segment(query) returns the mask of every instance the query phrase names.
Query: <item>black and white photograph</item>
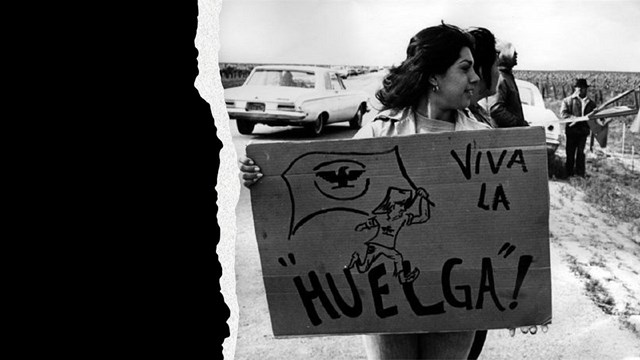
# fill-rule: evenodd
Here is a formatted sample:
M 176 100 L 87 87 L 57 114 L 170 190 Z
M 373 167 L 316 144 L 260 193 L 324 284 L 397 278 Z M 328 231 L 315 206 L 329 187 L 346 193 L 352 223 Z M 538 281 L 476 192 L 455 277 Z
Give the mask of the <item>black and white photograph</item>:
M 628 0 L 433 0 L 218 0 L 200 1 L 196 42 L 200 75 L 194 84 L 210 106 L 222 144 L 217 186 L 220 239 L 217 250 L 222 270 L 221 291 L 230 313 L 227 323 L 230 335 L 223 343 L 224 359 L 640 359 L 640 1 Z

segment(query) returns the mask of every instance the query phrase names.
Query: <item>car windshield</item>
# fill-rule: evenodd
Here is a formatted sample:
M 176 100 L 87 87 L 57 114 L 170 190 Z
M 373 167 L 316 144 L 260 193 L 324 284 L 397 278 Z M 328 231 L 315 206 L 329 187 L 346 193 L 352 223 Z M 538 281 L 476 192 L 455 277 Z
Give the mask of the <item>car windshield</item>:
M 286 70 L 274 70 L 260 69 L 255 71 L 251 77 L 247 81 L 245 85 L 258 86 L 281 86 L 307 88 L 315 88 L 315 76 L 313 72 Z

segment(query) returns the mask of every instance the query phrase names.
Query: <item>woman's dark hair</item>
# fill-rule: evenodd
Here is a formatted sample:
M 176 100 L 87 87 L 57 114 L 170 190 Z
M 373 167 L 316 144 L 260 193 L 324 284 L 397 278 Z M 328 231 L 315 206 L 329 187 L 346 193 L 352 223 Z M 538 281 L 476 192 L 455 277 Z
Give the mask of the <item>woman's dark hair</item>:
M 475 45 L 472 50 L 472 54 L 474 59 L 474 70 L 484 81 L 488 89 L 492 87 L 491 70 L 497 56 L 496 47 L 496 40 L 493 34 L 487 29 L 478 27 L 468 31 L 474 39 Z
M 388 75 L 383 79 L 383 87 L 376 92 L 376 97 L 381 103 L 385 109 L 399 109 L 417 104 L 421 96 L 431 89 L 428 79 L 433 75 L 445 73 L 450 66 L 460 57 L 460 52 L 464 46 L 473 49 L 473 39 L 471 35 L 452 25 L 443 24 L 425 28 L 412 37 L 406 51 L 407 57 L 399 66 L 390 68 Z

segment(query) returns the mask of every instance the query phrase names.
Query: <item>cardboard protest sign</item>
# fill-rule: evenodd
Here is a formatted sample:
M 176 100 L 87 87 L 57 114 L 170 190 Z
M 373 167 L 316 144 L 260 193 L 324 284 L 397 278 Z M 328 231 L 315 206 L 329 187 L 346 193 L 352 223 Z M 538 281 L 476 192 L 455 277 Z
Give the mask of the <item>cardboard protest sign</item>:
M 545 135 L 543 127 L 532 127 L 350 140 L 266 143 L 248 145 L 245 153 L 260 166 L 264 177 L 250 188 L 255 228 L 274 336 L 381 333 L 414 333 L 514 327 L 549 323 L 551 319 L 551 285 L 549 250 L 549 199 Z

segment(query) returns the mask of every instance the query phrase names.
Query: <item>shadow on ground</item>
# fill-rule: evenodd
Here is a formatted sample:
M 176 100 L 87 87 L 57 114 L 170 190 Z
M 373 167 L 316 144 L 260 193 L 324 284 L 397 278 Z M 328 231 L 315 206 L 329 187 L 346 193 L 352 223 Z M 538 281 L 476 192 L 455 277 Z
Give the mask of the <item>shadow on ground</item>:
M 558 156 L 557 152 L 551 155 L 548 155 L 548 173 L 549 179 L 558 180 L 567 180 L 567 173 L 565 167 L 565 158 Z

